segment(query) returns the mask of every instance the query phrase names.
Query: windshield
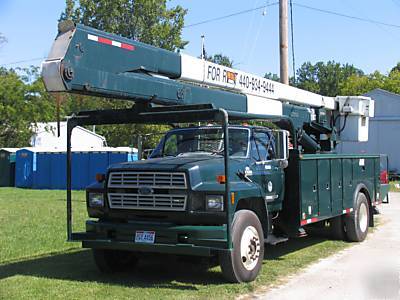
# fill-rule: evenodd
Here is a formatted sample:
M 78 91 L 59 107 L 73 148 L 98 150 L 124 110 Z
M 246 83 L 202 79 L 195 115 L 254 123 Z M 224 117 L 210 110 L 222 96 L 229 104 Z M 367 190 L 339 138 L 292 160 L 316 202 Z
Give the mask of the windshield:
M 214 127 L 209 128 L 195 128 L 174 130 L 166 134 L 163 140 L 151 156 L 153 157 L 172 156 L 176 156 L 188 153 L 205 153 L 217 155 L 223 155 L 224 149 L 223 136 L 223 132 L 222 128 Z M 247 157 L 249 138 L 249 130 L 244 128 L 229 128 L 229 152 L 231 157 Z

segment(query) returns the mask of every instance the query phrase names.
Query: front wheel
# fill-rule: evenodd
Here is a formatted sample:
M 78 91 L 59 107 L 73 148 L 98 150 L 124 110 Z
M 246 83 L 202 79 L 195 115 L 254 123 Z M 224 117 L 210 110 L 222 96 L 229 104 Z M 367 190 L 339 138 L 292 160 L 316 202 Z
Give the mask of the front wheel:
M 348 215 L 345 216 L 345 221 L 346 237 L 348 241 L 355 242 L 360 242 L 364 240 L 367 236 L 370 217 L 369 203 L 365 194 L 360 192 L 358 193 L 357 198 L 355 202 L 354 211 Z
M 232 223 L 232 237 L 233 249 L 230 251 L 221 252 L 219 256 L 221 269 L 224 276 L 229 282 L 249 282 L 254 280 L 257 276 L 261 268 L 264 255 L 264 238 L 261 224 L 256 214 L 249 210 L 241 210 L 236 212 Z

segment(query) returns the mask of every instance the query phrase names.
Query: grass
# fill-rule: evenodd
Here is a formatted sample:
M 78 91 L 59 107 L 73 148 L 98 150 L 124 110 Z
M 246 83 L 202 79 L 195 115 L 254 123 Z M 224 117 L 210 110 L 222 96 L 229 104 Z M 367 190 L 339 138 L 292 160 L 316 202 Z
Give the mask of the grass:
M 253 292 L 263 287 L 278 283 L 284 277 L 299 271 L 311 263 L 347 247 L 351 244 L 340 241 L 333 241 L 320 237 L 310 237 L 292 240 L 280 245 L 267 247 L 262 271 L 255 282 L 240 284 L 226 284 L 218 267 L 212 268 L 206 272 L 199 272 L 192 263 L 178 261 L 172 256 L 159 256 L 143 259 L 134 272 L 111 275 L 105 275 L 98 272 L 92 259 L 90 251 L 80 249 L 79 243 L 65 243 L 65 191 L 43 191 L 0 188 L 0 299 L 147 299 L 186 299 L 233 298 L 239 295 Z M 76 230 L 82 229 L 86 215 L 83 192 L 74 192 L 73 201 Z

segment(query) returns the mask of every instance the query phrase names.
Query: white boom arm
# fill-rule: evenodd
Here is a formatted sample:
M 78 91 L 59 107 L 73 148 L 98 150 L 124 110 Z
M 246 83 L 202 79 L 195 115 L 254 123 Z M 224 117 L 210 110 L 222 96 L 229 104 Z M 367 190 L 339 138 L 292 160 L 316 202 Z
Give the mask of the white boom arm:
M 191 82 L 195 82 L 211 86 L 223 88 L 236 91 L 248 95 L 256 96 L 269 99 L 316 107 L 323 107 L 329 110 L 336 110 L 335 98 L 323 96 L 280 83 L 258 76 L 254 75 L 238 70 L 223 66 L 187 55 L 181 53 L 181 80 Z
M 282 103 L 288 103 L 308 106 L 311 108 L 325 108 L 326 110 L 335 111 L 347 119 L 347 125 L 342 135 L 342 140 L 355 141 L 368 141 L 368 133 L 369 117 L 374 117 L 374 102 L 370 97 L 348 96 L 327 97 L 277 82 L 241 71 L 187 55 L 181 53 L 181 73 L 180 80 L 189 82 L 193 82 L 227 90 L 239 92 L 246 95 L 248 100 L 248 113 L 263 113 L 277 115 L 282 115 Z

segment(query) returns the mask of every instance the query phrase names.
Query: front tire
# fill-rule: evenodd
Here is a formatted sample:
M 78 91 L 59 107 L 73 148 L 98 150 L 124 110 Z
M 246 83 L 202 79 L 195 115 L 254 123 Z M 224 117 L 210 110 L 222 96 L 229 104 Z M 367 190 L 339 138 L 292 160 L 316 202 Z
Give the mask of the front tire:
M 111 273 L 127 271 L 132 270 L 137 264 L 138 260 L 134 253 L 126 251 L 105 249 L 92 249 L 92 252 L 95 263 L 99 270 L 104 273 Z
M 262 226 L 256 214 L 249 210 L 241 210 L 236 212 L 232 223 L 232 232 L 231 230 L 233 247 L 232 251 L 228 251 L 220 252 L 219 256 L 221 269 L 224 276 L 228 281 L 236 283 L 241 282 L 249 282 L 254 280 L 257 276 L 261 268 L 264 255 L 264 239 Z
M 368 228 L 370 221 L 370 212 L 368 200 L 364 193 L 358 192 L 357 198 L 355 202 L 355 206 L 353 212 L 345 216 L 345 220 L 346 236 L 347 240 L 353 242 L 359 242 L 363 241 L 366 237 L 368 232 Z

